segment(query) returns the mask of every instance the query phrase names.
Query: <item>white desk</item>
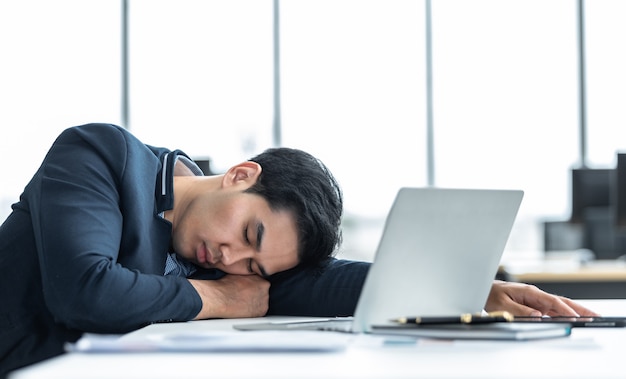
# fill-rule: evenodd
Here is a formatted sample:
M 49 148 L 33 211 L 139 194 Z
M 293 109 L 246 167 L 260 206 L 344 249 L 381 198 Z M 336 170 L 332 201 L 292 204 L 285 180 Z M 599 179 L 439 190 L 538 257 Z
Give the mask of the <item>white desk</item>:
M 366 335 L 352 336 L 346 349 L 338 352 L 304 353 L 162 353 L 90 354 L 72 353 L 14 372 L 9 379 L 136 378 L 315 378 L 481 378 L 569 378 L 626 378 L 626 328 L 574 328 L 570 337 L 556 339 L 520 342 L 498 341 L 444 341 L 422 340 L 416 343 L 382 344 L 380 338 Z M 146 334 L 165 333 L 175 330 L 186 331 L 231 330 L 231 324 L 251 321 L 249 320 L 217 320 L 153 325 L 125 336 L 129 338 Z M 626 300 L 590 300 L 581 302 L 607 316 L 626 315 Z

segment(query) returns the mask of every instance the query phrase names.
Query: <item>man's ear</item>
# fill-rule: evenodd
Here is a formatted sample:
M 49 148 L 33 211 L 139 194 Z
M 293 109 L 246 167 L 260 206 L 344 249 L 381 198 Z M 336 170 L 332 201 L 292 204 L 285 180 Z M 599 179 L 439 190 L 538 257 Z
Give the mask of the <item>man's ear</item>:
M 222 182 L 223 187 L 228 187 L 238 185 L 243 185 L 246 187 L 250 187 L 255 184 L 262 170 L 260 165 L 258 163 L 251 161 L 245 161 L 230 168 L 223 177 Z

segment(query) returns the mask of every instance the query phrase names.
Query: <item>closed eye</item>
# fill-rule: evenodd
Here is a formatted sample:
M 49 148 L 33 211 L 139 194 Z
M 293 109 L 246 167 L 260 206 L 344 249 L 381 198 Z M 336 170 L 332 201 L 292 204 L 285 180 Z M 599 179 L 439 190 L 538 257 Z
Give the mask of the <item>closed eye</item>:
M 256 237 L 254 247 L 257 252 L 260 252 L 265 230 L 264 226 L 260 221 L 256 225 Z M 268 279 L 269 275 L 262 265 L 257 263 L 256 265 L 259 272 L 254 271 L 253 266 L 253 259 L 249 258 L 247 262 L 247 269 L 250 274 L 256 274 L 262 277 Z M 249 230 L 248 224 L 245 225 L 243 232 L 243 238 L 246 244 L 250 246 L 252 243 L 250 239 L 248 234 Z
M 243 231 L 243 238 L 246 244 L 249 245 L 251 244 L 250 240 L 248 236 L 248 227 L 247 224 Z
M 256 274 L 253 269 L 252 266 L 253 261 L 251 257 L 250 259 L 249 257 L 247 266 L 248 268 L 248 272 L 251 274 Z

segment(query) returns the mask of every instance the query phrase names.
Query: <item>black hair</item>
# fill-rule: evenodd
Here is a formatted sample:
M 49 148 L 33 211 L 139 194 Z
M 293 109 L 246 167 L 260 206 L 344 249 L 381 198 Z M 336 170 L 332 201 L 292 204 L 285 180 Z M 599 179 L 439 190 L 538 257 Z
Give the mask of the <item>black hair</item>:
M 338 183 L 330 171 L 321 161 L 310 154 L 301 150 L 282 147 L 268 149 L 249 160 L 261 165 L 261 173 L 256 183 L 244 192 L 258 194 L 268 201 L 270 208 L 275 211 L 282 210 L 290 211 L 294 214 L 298 231 L 298 252 L 299 264 L 303 266 L 320 266 L 335 254 L 336 248 L 341 244 L 342 236 L 340 227 L 343 209 L 343 195 Z

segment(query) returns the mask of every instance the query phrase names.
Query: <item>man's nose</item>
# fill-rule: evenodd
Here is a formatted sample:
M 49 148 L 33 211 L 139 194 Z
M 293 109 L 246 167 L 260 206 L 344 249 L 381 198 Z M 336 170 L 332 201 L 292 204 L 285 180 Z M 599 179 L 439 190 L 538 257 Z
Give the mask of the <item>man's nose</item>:
M 223 265 L 227 266 L 232 265 L 238 262 L 249 258 L 253 256 L 254 252 L 252 248 L 248 247 L 237 247 L 230 245 L 225 245 L 220 248 L 221 256 L 220 260 Z

